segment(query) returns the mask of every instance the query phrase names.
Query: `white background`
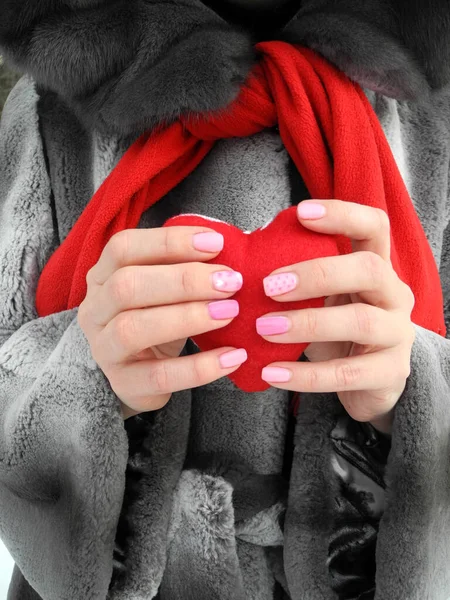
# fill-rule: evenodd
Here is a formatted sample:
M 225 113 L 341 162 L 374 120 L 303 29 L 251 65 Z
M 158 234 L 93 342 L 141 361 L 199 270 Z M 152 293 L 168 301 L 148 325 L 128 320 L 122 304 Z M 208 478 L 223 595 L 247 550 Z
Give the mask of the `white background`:
M 10 556 L 0 540 L 0 600 L 6 600 L 7 596 L 7 592 L 9 585 L 13 568 L 13 562 Z

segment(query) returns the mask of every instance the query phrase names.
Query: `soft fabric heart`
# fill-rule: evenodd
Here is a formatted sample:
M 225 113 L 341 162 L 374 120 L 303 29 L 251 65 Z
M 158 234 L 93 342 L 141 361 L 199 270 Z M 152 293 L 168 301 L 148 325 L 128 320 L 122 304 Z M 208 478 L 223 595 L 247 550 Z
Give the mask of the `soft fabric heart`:
M 263 339 L 256 331 L 256 319 L 269 313 L 311 307 L 323 306 L 323 299 L 312 299 L 305 301 L 281 304 L 265 295 L 263 287 L 263 279 L 273 271 L 299 262 L 323 256 L 330 256 L 339 254 L 338 246 L 335 237 L 316 233 L 306 229 L 298 222 L 295 206 L 283 211 L 268 225 L 248 234 L 227 223 L 215 221 L 197 215 L 180 215 L 169 220 L 165 226 L 204 226 L 223 234 L 225 242 L 223 251 L 211 263 L 224 265 L 242 273 L 244 282 L 242 289 L 233 296 L 240 303 L 240 315 L 224 328 L 196 336 L 192 339 L 202 351 L 228 346 L 247 349 L 248 359 L 237 371 L 230 375 L 231 380 L 241 389 L 248 392 L 262 391 L 270 387 L 261 378 L 262 368 L 275 361 L 296 361 L 307 346 L 307 343 L 291 344 L 274 344 Z

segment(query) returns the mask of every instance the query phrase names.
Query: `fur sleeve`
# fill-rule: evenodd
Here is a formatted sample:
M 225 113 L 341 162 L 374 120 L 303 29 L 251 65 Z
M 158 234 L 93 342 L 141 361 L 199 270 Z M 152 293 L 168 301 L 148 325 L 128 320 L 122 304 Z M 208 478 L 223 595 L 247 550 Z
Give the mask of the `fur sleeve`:
M 127 441 L 118 400 L 92 358 L 88 342 L 78 324 L 76 310 L 62 312 L 43 318 L 37 318 L 34 299 L 39 274 L 54 249 L 57 239 L 52 204 L 52 194 L 36 107 L 38 97 L 32 81 L 26 77 L 17 84 L 4 108 L 0 130 L 0 427 L 0 535 L 24 577 L 44 600 L 104 600 L 111 577 L 114 538 L 123 498 L 127 457 Z

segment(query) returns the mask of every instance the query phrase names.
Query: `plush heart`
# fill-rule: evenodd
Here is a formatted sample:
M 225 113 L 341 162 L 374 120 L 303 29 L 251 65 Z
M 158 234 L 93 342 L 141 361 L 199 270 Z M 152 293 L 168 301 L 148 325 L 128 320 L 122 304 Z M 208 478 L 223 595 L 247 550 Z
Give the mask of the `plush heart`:
M 209 350 L 225 346 L 245 348 L 248 353 L 248 361 L 230 375 L 230 379 L 242 390 L 248 392 L 256 392 L 265 390 L 270 386 L 261 379 L 262 368 L 273 362 L 280 361 L 297 361 L 307 346 L 307 343 L 289 344 L 275 344 L 267 341 L 256 333 L 256 319 L 268 313 L 323 306 L 324 298 L 288 303 L 278 303 L 264 294 L 263 279 L 276 269 L 319 257 L 338 255 L 339 251 L 335 237 L 313 232 L 303 227 L 299 222 L 296 215 L 296 207 L 291 207 L 283 211 L 267 225 L 249 234 L 227 223 L 195 215 L 180 215 L 172 218 L 166 222 L 165 226 L 202 226 L 210 228 L 222 234 L 225 240 L 224 249 L 211 263 L 225 265 L 243 274 L 243 288 L 233 296 L 240 303 L 240 314 L 226 327 L 194 337 L 194 341 L 201 350 Z

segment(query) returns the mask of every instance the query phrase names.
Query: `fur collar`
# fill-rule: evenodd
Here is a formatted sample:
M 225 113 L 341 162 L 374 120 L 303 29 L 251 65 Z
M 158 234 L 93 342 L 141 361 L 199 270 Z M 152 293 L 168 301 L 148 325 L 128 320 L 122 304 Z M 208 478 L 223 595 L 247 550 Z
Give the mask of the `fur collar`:
M 31 74 L 45 93 L 56 93 L 72 107 L 87 127 L 135 135 L 164 121 L 170 121 L 187 112 L 203 112 L 223 108 L 235 98 L 257 57 L 253 50 L 255 35 L 222 18 L 213 9 L 221 0 L 205 0 L 210 6 L 196 0 L 41 0 L 3 0 L 0 9 L 0 48 L 10 63 L 20 70 Z M 264 36 L 307 45 L 321 53 L 364 87 L 398 99 L 420 100 L 450 83 L 450 3 L 446 0 L 294 0 L 288 0 L 286 15 L 294 16 L 277 32 Z
M 304 0 L 301 8 L 284 32 L 289 40 L 307 45 L 317 50 L 364 87 L 398 99 L 415 99 L 426 96 L 430 91 L 445 87 L 450 81 L 450 3 L 445 0 L 336 0 Z

